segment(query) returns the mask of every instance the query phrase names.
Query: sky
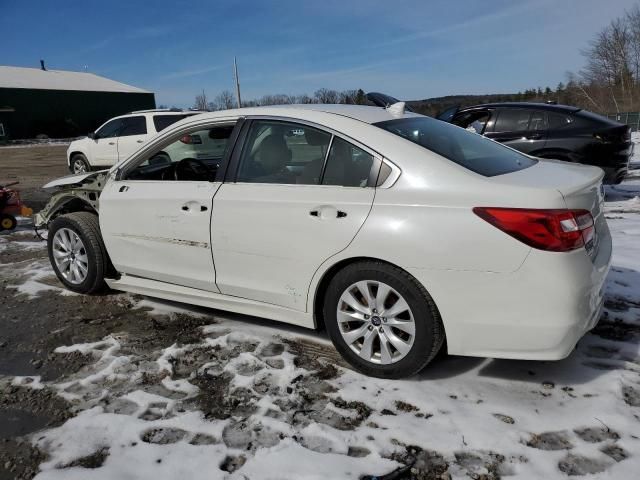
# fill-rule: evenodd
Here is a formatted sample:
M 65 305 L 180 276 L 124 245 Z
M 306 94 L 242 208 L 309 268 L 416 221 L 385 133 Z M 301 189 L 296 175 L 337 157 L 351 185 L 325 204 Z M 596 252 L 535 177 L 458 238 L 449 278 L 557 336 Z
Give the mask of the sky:
M 238 60 L 242 97 L 248 99 L 276 93 L 309 94 L 322 87 L 339 90 L 361 88 L 366 91 L 380 91 L 405 100 L 457 94 L 509 93 L 537 87 L 555 86 L 566 79 L 566 72 L 579 70 L 584 64 L 581 52 L 598 31 L 636 4 L 639 0 L 321 0 L 253 0 L 127 1 L 119 0 L 103 1 L 84 0 L 28 1 L 0 0 L 0 32 L 4 45 L 0 52 L 0 65 L 39 67 L 39 60 L 44 58 L 49 69 L 87 71 L 155 92 L 157 104 L 182 107 L 193 106 L 195 95 L 204 90 L 210 98 L 225 89 L 234 90 L 232 68 L 234 55 Z

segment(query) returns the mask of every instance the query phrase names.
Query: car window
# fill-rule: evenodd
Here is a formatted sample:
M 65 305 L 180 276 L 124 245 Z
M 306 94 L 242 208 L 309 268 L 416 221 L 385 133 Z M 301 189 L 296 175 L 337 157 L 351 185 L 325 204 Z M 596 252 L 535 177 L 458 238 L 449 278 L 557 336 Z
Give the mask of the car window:
M 156 131 L 159 132 L 171 125 L 189 116 L 191 116 L 187 114 L 183 115 L 153 115 L 153 121 Z
M 114 119 L 103 125 L 100 129 L 95 132 L 96 139 L 103 138 L 110 138 L 117 137 L 121 129 L 122 123 L 122 119 Z
M 535 164 L 536 160 L 484 137 L 447 123 L 426 117 L 417 117 L 392 120 L 376 123 L 375 125 L 444 157 L 474 172 L 488 177 L 512 172 L 524 169 Z
M 143 135 L 147 133 L 146 120 L 144 116 L 135 116 L 133 117 L 127 117 L 122 119 L 122 127 L 119 136 Z
M 573 120 L 571 116 L 560 113 L 554 112 L 548 112 L 548 123 L 550 129 L 560 129 L 568 126 L 572 124 Z
M 331 137 L 329 133 L 304 125 L 286 122 L 260 120 L 253 122 L 248 133 L 246 142 L 241 155 L 237 178 L 237 182 L 288 184 L 318 184 L 320 175 Z
M 482 134 L 484 131 L 490 116 L 489 111 L 476 111 L 461 114 L 460 116 L 455 117 L 452 123 L 475 133 Z
M 547 115 L 542 111 L 535 110 L 531 112 L 529 123 L 528 130 L 532 131 L 537 130 L 537 131 L 542 130 L 547 130 Z
M 221 161 L 225 156 L 235 124 L 229 124 L 220 126 L 210 127 L 186 133 L 150 153 L 127 175 L 127 179 L 142 180 L 160 180 L 215 181 Z
M 374 157 L 360 148 L 338 137 L 334 137 L 328 156 L 324 173 L 322 176 L 322 185 L 337 185 L 351 187 L 366 187 L 368 184 L 372 167 L 374 162 Z
M 494 132 L 512 132 L 525 131 L 528 129 L 529 121 L 531 114 L 531 110 L 506 108 L 499 111 L 498 117 L 495 125 Z

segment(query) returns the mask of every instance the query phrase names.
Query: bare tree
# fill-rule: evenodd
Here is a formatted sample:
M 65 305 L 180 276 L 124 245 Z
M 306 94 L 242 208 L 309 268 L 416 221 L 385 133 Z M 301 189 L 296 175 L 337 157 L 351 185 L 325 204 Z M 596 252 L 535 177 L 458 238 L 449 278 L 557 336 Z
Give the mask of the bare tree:
M 325 104 L 334 104 L 339 103 L 339 95 L 337 91 L 324 88 L 322 88 L 313 93 L 318 103 Z
M 207 100 L 207 97 L 204 90 L 203 89 L 201 94 L 196 95 L 195 102 L 193 108 L 197 110 L 207 110 L 209 106 L 209 104 Z
M 228 90 L 224 90 L 218 94 L 215 98 L 213 103 L 215 104 L 217 110 L 226 110 L 234 108 L 236 104 L 234 94 Z

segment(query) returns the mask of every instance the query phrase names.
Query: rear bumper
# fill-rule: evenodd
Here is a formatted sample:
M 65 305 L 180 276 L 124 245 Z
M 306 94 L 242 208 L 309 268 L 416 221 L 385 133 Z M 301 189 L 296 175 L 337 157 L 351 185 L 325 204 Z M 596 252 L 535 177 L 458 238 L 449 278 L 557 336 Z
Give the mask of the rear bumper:
M 455 271 L 437 272 L 416 269 L 410 270 L 431 293 L 443 319 L 449 353 L 457 355 L 536 360 L 553 360 L 565 358 L 574 348 L 579 339 L 596 325 L 602 312 L 604 284 L 610 266 L 612 247 L 610 234 L 605 222 L 605 231 L 599 233 L 599 245 L 597 255 L 591 259 L 583 249 L 564 253 L 545 252 L 533 249 L 519 269 L 512 273 L 469 272 Z

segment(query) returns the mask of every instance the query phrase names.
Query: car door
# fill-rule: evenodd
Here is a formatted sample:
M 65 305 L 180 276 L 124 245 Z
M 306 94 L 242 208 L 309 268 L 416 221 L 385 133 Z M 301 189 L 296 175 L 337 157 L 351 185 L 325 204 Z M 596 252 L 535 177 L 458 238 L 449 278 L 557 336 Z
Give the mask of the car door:
M 533 153 L 537 150 L 544 148 L 546 141 L 546 115 L 544 111 L 520 108 L 503 108 L 498 110 L 497 117 L 492 131 L 485 131 L 486 136 L 525 153 Z
M 147 120 L 145 116 L 141 115 L 137 116 L 133 116 L 122 118 L 122 127 L 117 141 L 118 153 L 119 162 L 127 158 L 141 147 L 148 139 L 148 131 Z
M 369 214 L 374 196 L 373 179 L 377 173 L 381 161 L 364 147 L 348 142 L 338 135 L 310 125 L 287 121 L 255 119 L 244 128 L 242 147 L 235 150 L 227 179 L 214 196 L 211 233 L 217 285 L 222 293 L 305 311 L 308 291 L 313 274 L 324 261 L 348 246 Z
M 184 135 L 209 135 L 212 130 L 222 129 L 230 140 L 233 130 L 228 127 L 236 122 L 227 120 L 224 124 L 211 124 L 178 132 L 165 142 L 133 162 L 123 167 L 122 178 L 109 181 L 102 192 L 100 199 L 100 225 L 103 238 L 113 264 L 119 272 L 183 286 L 218 292 L 215 282 L 215 271 L 211 248 L 210 224 L 212 199 L 221 184 L 217 176 L 224 158 L 208 159 L 207 163 L 191 158 L 190 145 L 182 141 Z M 165 152 L 171 150 L 170 158 Z
M 89 147 L 90 158 L 88 160 L 92 166 L 110 166 L 115 164 L 118 160 L 117 138 L 122 127 L 122 118 L 116 118 L 106 123 L 95 132 Z

